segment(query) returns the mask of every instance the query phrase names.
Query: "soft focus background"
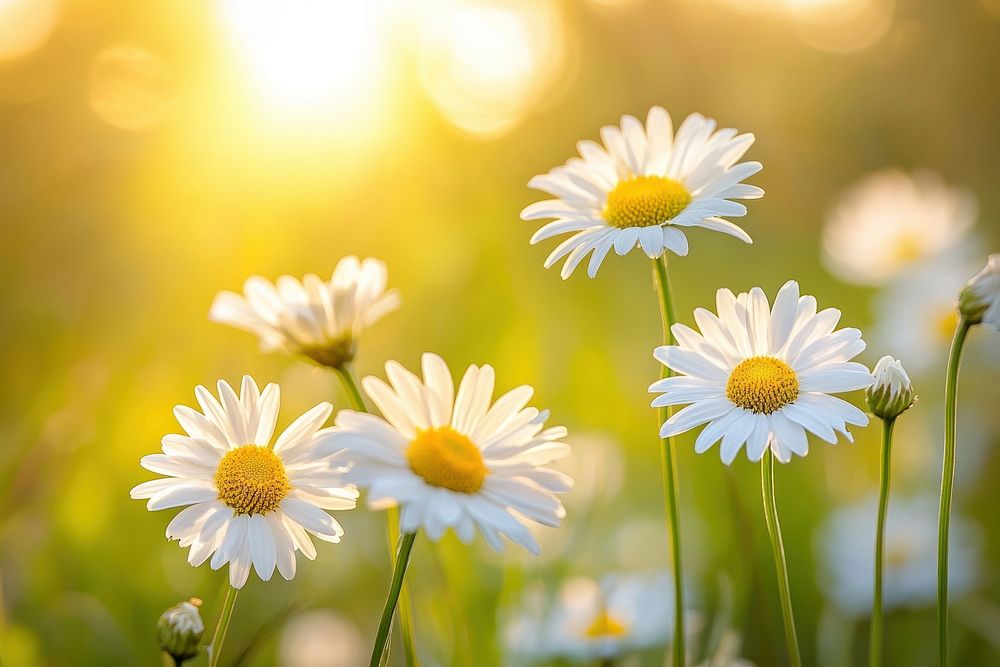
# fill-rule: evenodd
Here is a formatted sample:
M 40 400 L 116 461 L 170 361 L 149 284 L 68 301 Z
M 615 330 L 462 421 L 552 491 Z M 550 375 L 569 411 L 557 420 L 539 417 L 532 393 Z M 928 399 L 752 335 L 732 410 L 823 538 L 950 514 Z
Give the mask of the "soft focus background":
M 895 447 L 893 500 L 936 494 L 940 467 L 943 359 L 951 332 L 944 328 L 910 360 L 890 340 L 922 325 L 914 320 L 886 322 L 886 288 L 850 286 L 823 268 L 820 238 L 825 219 L 843 190 L 872 170 L 929 168 L 978 200 L 968 276 L 999 246 L 1000 1 L 994 0 L 563 0 L 204 1 L 0 0 L 0 274 L 4 291 L 0 343 L 0 662 L 13 665 L 158 665 L 153 626 L 162 610 L 191 595 L 203 598 L 206 623 L 213 623 L 225 574 L 187 566 L 184 552 L 162 536 L 172 511 L 153 514 L 127 496 L 130 487 L 150 477 L 136 462 L 176 428 L 170 409 L 193 400 L 193 387 L 247 374 L 283 385 L 281 424 L 323 399 L 346 405 L 333 375 L 299 360 L 260 353 L 253 337 L 206 320 L 214 293 L 239 288 L 247 275 L 324 274 L 345 254 L 382 257 L 405 304 L 363 339 L 358 371 L 378 374 L 389 357 L 414 368 L 422 351 L 439 351 L 458 372 L 471 362 L 495 364 L 500 389 L 533 383 L 537 404 L 570 429 L 576 485 L 564 528 L 542 533 L 543 556 L 419 540 L 412 570 L 420 648 L 428 664 L 484 666 L 524 662 L 504 645 L 524 590 L 554 589 L 569 577 L 663 570 L 667 563 L 655 421 L 645 389 L 659 371 L 650 353 L 660 334 L 648 263 L 639 253 L 607 260 L 596 281 L 579 274 L 566 282 L 540 265 L 553 245 L 528 246 L 535 225 L 519 221 L 520 208 L 537 199 L 526 180 L 573 156 L 577 139 L 597 138 L 600 126 L 663 104 L 676 120 L 696 110 L 758 137 L 748 156 L 766 166 L 752 181 L 768 192 L 744 221 L 756 244 L 694 230 L 688 258 L 670 258 L 678 313 L 689 324 L 693 307 L 713 304 L 715 288 L 763 286 L 770 296 L 788 278 L 844 313 L 842 325 L 890 332 L 869 345 L 864 362 L 895 352 L 913 372 L 920 403 L 900 421 Z M 784 661 L 773 568 L 760 507 L 758 467 L 742 458 L 727 470 L 715 451 L 696 457 L 691 434 L 679 439 L 681 498 L 696 661 L 719 632 L 742 638 L 742 655 L 760 666 Z M 339 516 L 348 531 L 342 545 L 320 544 L 318 560 L 302 563 L 294 582 L 252 580 L 241 596 L 225 655 L 249 665 L 341 666 L 365 663 L 388 581 L 383 517 L 361 509 Z M 837 509 L 867 502 L 877 484 L 878 428 L 858 429 L 855 445 L 813 443 L 810 455 L 778 470 L 779 500 L 803 654 L 808 665 L 861 665 L 866 654 L 867 613 L 837 602 L 823 527 Z M 955 665 L 1000 665 L 1000 528 L 995 507 L 1000 468 L 996 382 L 1000 335 L 976 328 L 963 372 L 956 514 L 967 518 L 970 558 L 954 597 L 952 624 Z M 931 665 L 934 653 L 933 556 L 923 573 L 932 593 L 889 615 L 886 642 L 891 664 Z M 661 665 L 663 648 L 652 648 L 633 664 Z M 866 529 L 852 533 L 866 552 L 873 538 Z

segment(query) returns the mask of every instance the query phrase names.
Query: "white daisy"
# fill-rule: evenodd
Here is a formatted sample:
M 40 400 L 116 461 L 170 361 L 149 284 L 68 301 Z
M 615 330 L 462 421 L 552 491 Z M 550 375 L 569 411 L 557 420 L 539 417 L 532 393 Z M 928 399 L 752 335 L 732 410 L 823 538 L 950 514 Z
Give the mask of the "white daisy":
M 749 460 L 758 461 L 769 447 L 780 462 L 790 461 L 792 453 L 805 457 L 808 450 L 807 431 L 836 444 L 838 431 L 852 441 L 847 425 L 867 425 L 868 417 L 853 405 L 828 394 L 867 388 L 874 380 L 865 365 L 849 361 L 865 348 L 859 329 L 849 328 L 834 331 L 842 313 L 832 308 L 818 312 L 814 296 L 800 296 L 797 282 L 789 281 L 779 290 L 772 309 L 760 287 L 735 297 L 729 289 L 717 290 L 718 315 L 700 308 L 693 313 L 701 334 L 680 323 L 670 328 L 678 344 L 656 348 L 654 357 L 679 375 L 653 382 L 649 391 L 663 394 L 652 401 L 653 407 L 690 404 L 665 421 L 659 435 L 667 438 L 708 423 L 695 442 L 696 452 L 703 453 L 722 438 L 721 459 L 729 465 L 746 442 Z
M 889 355 L 885 355 L 877 362 L 872 374 L 875 382 L 866 389 L 866 397 L 869 408 L 877 417 L 884 419 L 894 419 L 911 407 L 915 398 L 911 381 L 906 371 L 900 362 Z
M 754 135 L 727 128 L 716 131 L 716 122 L 697 114 L 688 115 L 674 137 L 670 115 L 660 106 L 649 110 L 645 128 L 634 116 L 623 116 L 620 128 L 608 125 L 600 130 L 604 146 L 591 141 L 578 142 L 579 158 L 574 158 L 546 174 L 532 178 L 528 186 L 556 197 L 529 205 L 520 213 L 523 220 L 555 219 L 532 235 L 531 244 L 562 234 L 572 234 L 546 258 L 546 269 L 567 256 L 561 275 L 567 279 L 586 255 L 592 253 L 587 273 L 593 278 L 612 247 L 621 256 L 638 246 L 651 258 L 660 257 L 666 248 L 683 257 L 688 251 L 688 242 L 682 227 L 700 227 L 729 234 L 750 244 L 752 240 L 742 228 L 718 216 L 745 216 L 747 208 L 733 199 L 759 199 L 764 190 L 741 182 L 763 168 L 759 162 L 737 163 L 754 141 Z
M 907 268 L 954 247 L 972 226 L 976 213 L 976 202 L 966 191 L 947 186 L 935 175 L 923 171 L 910 175 L 894 168 L 871 174 L 848 190 L 829 215 L 823 234 L 823 259 L 828 269 L 842 280 L 860 284 L 882 284 Z
M 1000 253 L 994 253 L 989 256 L 986 266 L 963 286 L 960 294 L 959 305 L 961 312 L 973 323 L 982 323 L 1000 331 Z
M 559 658 L 581 661 L 607 660 L 666 643 L 672 630 L 672 583 L 670 575 L 664 571 L 644 574 L 614 574 L 597 581 L 587 578 L 577 578 L 564 583 L 555 600 L 547 601 L 541 591 L 529 591 L 504 628 L 505 643 L 510 656 L 532 663 Z
M 889 506 L 885 534 L 884 609 L 933 606 L 937 595 L 937 497 L 932 493 L 910 498 L 894 499 Z M 873 497 L 838 510 L 827 519 L 818 532 L 817 546 L 819 553 L 818 583 L 827 596 L 843 611 L 856 616 L 870 616 L 873 596 L 874 546 L 877 499 Z M 979 566 L 979 541 L 977 527 L 961 517 L 953 517 L 950 536 L 949 582 L 951 593 L 959 596 L 975 587 Z
M 309 534 L 330 542 L 339 542 L 344 530 L 325 510 L 346 510 L 356 507 L 357 491 L 344 483 L 340 453 L 318 446 L 326 430 L 318 430 L 331 414 L 332 406 L 325 402 L 314 407 L 290 424 L 271 446 L 279 405 L 279 386 L 269 383 L 261 393 L 250 376 L 244 376 L 239 397 L 223 379 L 218 382 L 218 400 L 202 385 L 195 388 L 196 397 L 203 413 L 181 404 L 173 412 L 187 435 L 169 434 L 162 439 L 162 453 L 143 456 L 141 466 L 166 477 L 142 483 L 130 490 L 132 499 L 148 499 L 147 508 L 152 511 L 187 506 L 167 525 L 166 537 L 190 548 L 187 562 L 198 567 L 211 556 L 211 568 L 218 569 L 228 562 L 230 585 L 240 589 L 246 581 L 252 564 L 261 580 L 269 580 L 276 566 L 283 578 L 292 579 L 296 570 L 295 551 L 300 551 L 311 560 L 317 555 Z
M 501 549 L 501 534 L 537 554 L 538 544 L 520 519 L 526 518 L 547 526 L 558 526 L 566 511 L 554 494 L 567 491 L 573 483 L 569 477 L 544 466 L 568 454 L 569 446 L 559 441 L 567 434 L 564 427 L 543 428 L 549 412 L 525 407 L 533 392 L 531 386 L 518 386 L 491 403 L 494 390 L 494 369 L 488 365 L 468 367 L 456 394 L 447 364 L 438 355 L 426 354 L 422 357 L 423 381 L 394 360 L 385 365 L 390 385 L 374 377 L 363 378 L 363 388 L 385 418 L 351 411 L 338 412 L 333 431 L 324 438 L 332 449 L 346 448 L 352 464 L 347 479 L 368 490 L 368 504 L 377 509 L 401 505 L 400 529 L 408 534 L 422 527 L 432 540 L 438 540 L 449 527 L 465 542 L 470 541 L 477 527 L 492 548 Z
M 399 306 L 399 296 L 395 290 L 387 290 L 387 267 L 382 261 L 372 258 L 359 261 L 357 257 L 349 256 L 339 261 L 330 280 L 325 281 L 313 274 L 306 275 L 301 282 L 292 276 L 280 276 L 274 285 L 258 275 L 246 279 L 243 295 L 225 290 L 216 296 L 209 313 L 210 319 L 246 330 L 259 336 L 264 351 L 279 350 L 295 354 L 302 354 L 323 365 L 338 367 L 352 360 L 356 351 L 357 340 L 363 330 Z

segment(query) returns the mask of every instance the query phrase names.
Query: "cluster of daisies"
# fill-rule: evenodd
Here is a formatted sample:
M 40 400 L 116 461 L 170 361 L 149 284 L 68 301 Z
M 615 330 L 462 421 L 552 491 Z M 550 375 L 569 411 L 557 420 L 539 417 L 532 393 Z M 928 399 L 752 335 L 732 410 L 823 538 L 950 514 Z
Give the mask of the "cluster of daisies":
M 318 554 L 313 539 L 337 543 L 345 533 L 331 513 L 353 509 L 362 489 L 372 509 L 398 508 L 398 529 L 405 537 L 421 533 L 436 541 L 450 530 L 467 543 L 477 534 L 498 551 L 505 538 L 536 554 L 540 550 L 528 524 L 558 526 L 566 513 L 558 495 L 570 489 L 573 480 L 549 466 L 568 453 L 565 428 L 546 426 L 549 413 L 530 406 L 532 387 L 521 385 L 494 399 L 496 377 L 491 365 L 471 365 L 457 382 L 441 356 L 424 354 L 418 375 L 394 360 L 385 363 L 385 378 L 367 377 L 355 384 L 352 363 L 365 330 L 400 305 L 399 295 L 388 287 L 386 265 L 377 259 L 341 259 L 329 280 L 316 276 L 247 279 L 241 292 L 220 292 L 210 310 L 210 319 L 255 333 L 263 349 L 302 356 L 335 371 L 354 394 L 354 408 L 337 411 L 324 401 L 294 420 L 276 436 L 281 389 L 244 376 L 237 389 L 220 379 L 215 393 L 201 385 L 194 390 L 198 408 L 180 405 L 173 410 L 182 433 L 163 436 L 161 453 L 142 457 L 141 466 L 162 477 L 137 485 L 130 494 L 155 511 L 183 507 L 167 525 L 166 536 L 186 548 L 191 565 L 229 566 L 229 582 L 235 590 L 245 585 L 252 570 L 265 582 L 276 572 L 288 580 L 295 576 L 298 551 L 311 560 Z M 669 343 L 652 351 L 664 368 L 663 378 L 651 384 L 652 406 L 665 409 L 659 434 L 664 440 L 701 427 L 693 447 L 701 454 L 718 443 L 722 461 L 729 465 L 743 450 L 751 461 L 785 462 L 808 453 L 809 434 L 831 443 L 870 421 L 865 411 L 834 395 L 869 388 L 869 398 L 897 416 L 913 401 L 908 376 L 894 359 L 884 359 L 875 375 L 854 359 L 866 348 L 859 329 L 838 327 L 841 316 L 789 281 L 770 299 L 760 287 L 738 294 L 719 288 L 714 311 L 700 307 L 692 315 L 697 328 L 669 322 Z M 531 238 L 532 243 L 566 235 L 544 262 L 547 268 L 561 261 L 565 279 L 585 260 L 592 278 L 613 249 L 620 257 L 637 248 L 660 269 L 667 299 L 665 251 L 686 256 L 692 228 L 717 231 L 751 244 L 751 236 L 728 219 L 746 215 L 745 201 L 762 197 L 763 189 L 744 181 L 762 169 L 760 162 L 740 161 L 754 142 L 754 135 L 716 126 L 715 121 L 693 113 L 674 131 L 670 114 L 654 106 L 644 123 L 630 115 L 600 131 L 601 142 L 580 141 L 578 156 L 529 182 L 552 197 L 523 210 L 524 220 L 548 220 Z M 852 195 L 829 228 L 826 243 L 830 265 L 849 277 L 876 265 L 878 278 L 958 236 L 970 207 L 933 180 L 917 184 L 892 173 Z M 554 622 L 584 644 L 557 641 L 545 651 L 567 657 L 609 656 L 672 632 L 675 644 L 683 640 L 679 553 L 675 554 L 676 575 L 651 619 L 634 618 L 629 596 L 664 583 L 596 584 L 572 590 L 591 602 L 555 608 Z M 894 246 L 870 234 L 860 251 L 848 226 L 883 219 L 892 208 L 880 191 L 887 187 L 912 188 L 927 200 L 895 215 L 909 224 L 920 215 L 952 217 L 929 230 L 918 229 Z M 995 324 L 1000 317 L 997 256 L 964 292 L 981 321 Z M 400 588 L 394 586 L 380 630 L 388 630 Z M 384 637 L 378 638 L 372 660 L 375 665 L 384 649 Z M 673 591 L 677 605 L 664 604 Z

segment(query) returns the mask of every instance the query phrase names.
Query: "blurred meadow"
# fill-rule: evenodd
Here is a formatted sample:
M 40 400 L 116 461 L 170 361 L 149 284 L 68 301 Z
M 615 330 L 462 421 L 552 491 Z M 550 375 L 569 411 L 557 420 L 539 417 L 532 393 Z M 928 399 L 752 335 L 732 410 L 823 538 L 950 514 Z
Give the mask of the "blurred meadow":
M 472 362 L 495 365 L 499 391 L 527 382 L 570 435 L 573 488 L 562 529 L 539 529 L 540 558 L 511 545 L 496 555 L 479 539 L 467 548 L 450 535 L 437 545 L 419 537 L 410 576 L 420 650 L 426 665 L 526 665 L 510 634 L 526 593 L 615 572 L 658 572 L 668 567 L 656 419 L 646 388 L 661 370 L 650 354 L 661 338 L 648 263 L 638 254 L 608 257 L 597 280 L 541 268 L 554 243 L 527 244 L 536 225 L 519 220 L 520 209 L 539 198 L 525 182 L 573 155 L 578 139 L 597 139 L 599 127 L 662 104 L 679 120 L 694 110 L 758 137 L 747 157 L 765 165 L 752 182 L 768 192 L 742 221 L 755 244 L 693 229 L 689 257 L 669 257 L 679 320 L 690 325 L 695 306 L 713 306 L 716 288 L 776 290 L 789 278 L 865 333 L 867 366 L 889 352 L 909 367 L 920 402 L 898 422 L 891 503 L 938 493 L 947 329 L 910 358 L 893 348 L 892 331 L 923 326 L 915 320 L 884 325 L 887 287 L 856 286 L 834 276 L 822 261 L 822 229 L 840 194 L 873 170 L 930 170 L 976 199 L 969 278 L 1000 243 L 1000 4 L 995 0 L 403 0 L 341 1 L 189 0 L 0 0 L 0 273 L 4 287 L 0 349 L 5 379 L 0 390 L 0 662 L 11 667 L 157 664 L 155 621 L 168 606 L 196 595 L 208 625 L 215 620 L 226 572 L 192 567 L 162 532 L 174 510 L 151 514 L 127 492 L 149 476 L 137 462 L 177 428 L 171 409 L 194 401 L 193 386 L 250 375 L 283 386 L 279 426 L 322 400 L 347 405 L 333 373 L 290 356 L 261 353 L 254 337 L 206 319 L 216 292 L 239 289 L 248 275 L 328 274 L 343 255 L 380 257 L 404 302 L 361 340 L 357 372 L 382 376 L 387 358 L 415 368 L 423 351 L 440 352 L 457 372 Z M 716 631 L 742 638 L 741 654 L 756 665 L 784 665 L 779 607 L 760 501 L 758 466 L 741 457 L 727 469 L 714 449 L 698 457 L 690 433 L 678 438 L 681 505 L 694 663 Z M 342 544 L 320 544 L 316 561 L 301 561 L 294 581 L 250 579 L 231 630 L 225 657 L 244 665 L 345 666 L 365 662 L 389 580 L 384 517 L 361 506 L 338 515 L 347 532 Z M 822 528 L 837 509 L 869 502 L 877 490 L 879 427 L 874 423 L 837 447 L 811 440 L 810 454 L 777 469 L 779 505 L 804 662 L 822 667 L 863 664 L 868 616 L 837 601 Z M 968 522 L 970 564 L 952 598 L 952 656 L 959 665 L 1000 665 L 1000 528 L 995 507 L 1000 468 L 1000 413 L 996 411 L 1000 336 L 976 329 L 963 372 L 955 514 Z M 934 596 L 889 610 L 885 635 L 889 665 L 934 665 Z M 664 665 L 662 644 L 630 657 L 633 665 Z M 864 408 L 862 391 L 847 398 Z

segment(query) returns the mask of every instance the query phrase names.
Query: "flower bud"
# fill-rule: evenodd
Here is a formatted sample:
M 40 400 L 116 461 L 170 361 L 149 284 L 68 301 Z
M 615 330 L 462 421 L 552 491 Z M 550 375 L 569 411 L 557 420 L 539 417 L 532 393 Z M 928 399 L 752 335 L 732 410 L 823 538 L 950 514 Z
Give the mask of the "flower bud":
M 900 362 L 887 354 L 879 360 L 874 369 L 873 374 L 875 381 L 866 391 L 867 402 L 872 413 L 884 420 L 894 419 L 911 407 L 915 399 L 910 379 Z
M 195 657 L 199 651 L 199 646 L 204 633 L 204 625 L 198 610 L 202 601 L 193 597 L 190 601 L 182 602 L 169 609 L 160 616 L 157 626 L 160 648 L 173 657 L 178 664 Z
M 964 318 L 971 324 L 983 323 L 996 329 L 1000 330 L 1000 253 L 995 253 L 990 256 L 984 269 L 965 284 L 962 288 L 959 295 L 959 310 Z

